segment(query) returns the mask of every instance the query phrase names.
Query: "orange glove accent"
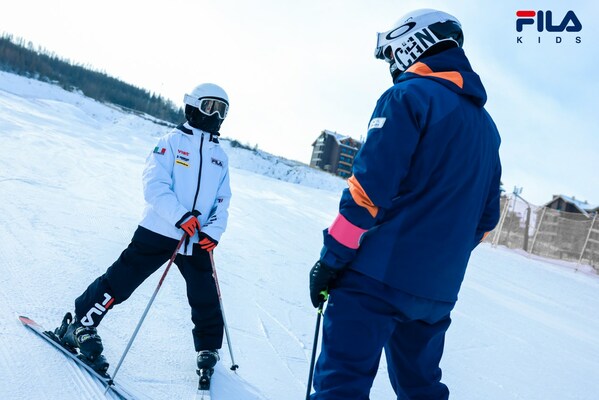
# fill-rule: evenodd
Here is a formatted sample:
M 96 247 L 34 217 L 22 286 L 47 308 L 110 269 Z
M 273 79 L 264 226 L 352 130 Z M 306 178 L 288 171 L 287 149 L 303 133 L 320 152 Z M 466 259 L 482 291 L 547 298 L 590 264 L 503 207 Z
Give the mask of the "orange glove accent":
M 199 235 L 200 237 L 199 244 L 202 249 L 208 251 L 208 252 L 212 251 L 217 245 L 219 243 L 208 235 L 202 232 L 201 231 Z
M 195 216 L 191 216 L 189 219 L 180 225 L 181 229 L 183 229 L 190 237 L 194 235 L 196 233 L 196 229 L 198 232 L 201 228 L 200 224 L 198 220 Z

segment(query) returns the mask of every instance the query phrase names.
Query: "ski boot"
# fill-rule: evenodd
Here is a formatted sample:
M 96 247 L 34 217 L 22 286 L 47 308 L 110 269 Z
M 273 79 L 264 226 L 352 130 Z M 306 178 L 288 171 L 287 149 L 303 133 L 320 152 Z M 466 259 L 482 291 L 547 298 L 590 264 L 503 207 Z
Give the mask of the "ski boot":
M 69 325 L 73 318 L 71 313 L 67 312 L 63 318 L 60 326 L 53 331 L 44 331 L 44 334 L 49 337 L 54 341 L 73 354 L 77 354 L 77 350 L 71 346 L 65 345 L 62 341 L 63 336 L 64 336 Z
M 54 333 L 58 338 L 63 346 L 73 353 L 77 353 L 78 348 L 78 357 L 95 370 L 102 375 L 105 375 L 109 365 L 105 357 L 102 355 L 103 347 L 101 339 L 97 332 L 96 328 L 91 326 L 83 326 L 80 321 L 73 317 L 71 313 L 67 313 L 63 319 L 61 326 L 56 329 Z
M 197 364 L 198 368 L 197 372 L 200 377 L 199 384 L 199 390 L 208 390 L 210 386 L 211 377 L 214 372 L 214 367 L 220 358 L 217 350 L 203 350 L 198 352 L 197 359 Z

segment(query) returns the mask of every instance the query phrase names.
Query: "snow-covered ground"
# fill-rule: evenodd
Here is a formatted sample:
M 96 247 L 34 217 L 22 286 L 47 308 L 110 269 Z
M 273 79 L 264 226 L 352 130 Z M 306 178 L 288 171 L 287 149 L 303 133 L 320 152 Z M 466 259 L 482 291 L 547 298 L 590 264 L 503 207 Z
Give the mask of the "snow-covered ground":
M 167 128 L 47 84 L 0 72 L 0 137 L 3 151 L 0 160 L 0 399 L 104 399 L 103 389 L 82 371 L 22 327 L 15 316 L 23 313 L 49 328 L 57 325 L 66 311 L 72 310 L 74 298 L 113 262 L 128 243 L 142 211 L 141 176 L 144 159 Z M 235 358 L 240 367 L 236 375 L 227 368 L 232 364 L 225 344 L 214 381 L 217 400 L 250 399 L 291 400 L 304 398 L 316 316 L 308 297 L 308 271 L 319 254 L 322 230 L 335 218 L 342 180 L 267 154 L 235 148 L 222 141 L 231 159 L 233 196 L 229 228 L 214 254 Z M 587 269 L 574 270 L 503 249 L 481 245 L 474 253 L 453 318 L 442 363 L 444 378 L 456 400 L 590 400 L 599 398 L 599 278 Z M 197 381 L 188 306 L 182 276 L 173 268 L 162 287 L 116 379 L 145 399 L 193 399 Z M 161 275 L 161 271 L 147 280 L 127 302 L 113 309 L 99 328 L 106 348 L 105 354 L 115 366 Z M 383 361 L 371 393 L 371 399 L 394 399 Z

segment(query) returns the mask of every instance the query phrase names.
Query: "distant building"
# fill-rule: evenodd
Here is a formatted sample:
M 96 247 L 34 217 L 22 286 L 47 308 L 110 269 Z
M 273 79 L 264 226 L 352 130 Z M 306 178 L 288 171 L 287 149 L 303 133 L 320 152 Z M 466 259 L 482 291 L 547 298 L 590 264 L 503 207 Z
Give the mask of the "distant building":
M 553 195 L 553 199 L 549 202 L 543 206 L 555 210 L 562 211 L 572 213 L 576 213 L 581 214 L 588 218 L 589 218 L 595 213 L 599 212 L 599 205 L 590 204 L 586 201 L 582 201 L 578 200 L 574 197 L 571 197 L 563 195 Z
M 330 172 L 344 178 L 349 178 L 352 173 L 352 168 L 354 159 L 358 151 L 363 146 L 361 142 L 348 136 L 341 135 L 335 132 L 323 130 L 319 137 L 312 144 L 313 148 L 312 157 L 310 162 L 310 166 Z

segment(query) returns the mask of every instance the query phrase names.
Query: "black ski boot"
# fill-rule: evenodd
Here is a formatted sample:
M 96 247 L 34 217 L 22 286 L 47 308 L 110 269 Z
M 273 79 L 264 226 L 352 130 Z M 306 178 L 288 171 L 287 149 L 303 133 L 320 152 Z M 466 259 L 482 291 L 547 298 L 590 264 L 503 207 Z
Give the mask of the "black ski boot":
M 72 353 L 77 355 L 77 350 L 74 348 L 63 343 L 62 339 L 64 336 L 70 323 L 72 322 L 73 318 L 71 313 L 67 312 L 63 318 L 60 326 L 56 328 L 53 332 L 51 331 L 45 331 L 44 333 L 58 343 L 63 347 Z
M 197 364 L 198 368 L 197 372 L 200 377 L 199 384 L 199 390 L 208 390 L 210 387 L 211 376 L 213 375 L 214 371 L 214 367 L 220 358 L 217 350 L 203 350 L 198 352 L 197 359 Z
M 219 355 L 217 350 L 203 350 L 199 352 L 198 351 L 197 360 L 198 369 L 213 369 L 216 364 L 220 359 Z
M 63 346 L 75 353 L 78 348 L 79 352 L 79 358 L 101 374 L 105 374 L 109 366 L 106 358 L 102 355 L 103 347 L 101 339 L 97 332 L 96 328 L 91 326 L 83 326 L 80 321 L 72 317 L 71 313 L 67 313 L 63 319 L 61 326 L 55 330 L 55 334 L 60 340 Z

